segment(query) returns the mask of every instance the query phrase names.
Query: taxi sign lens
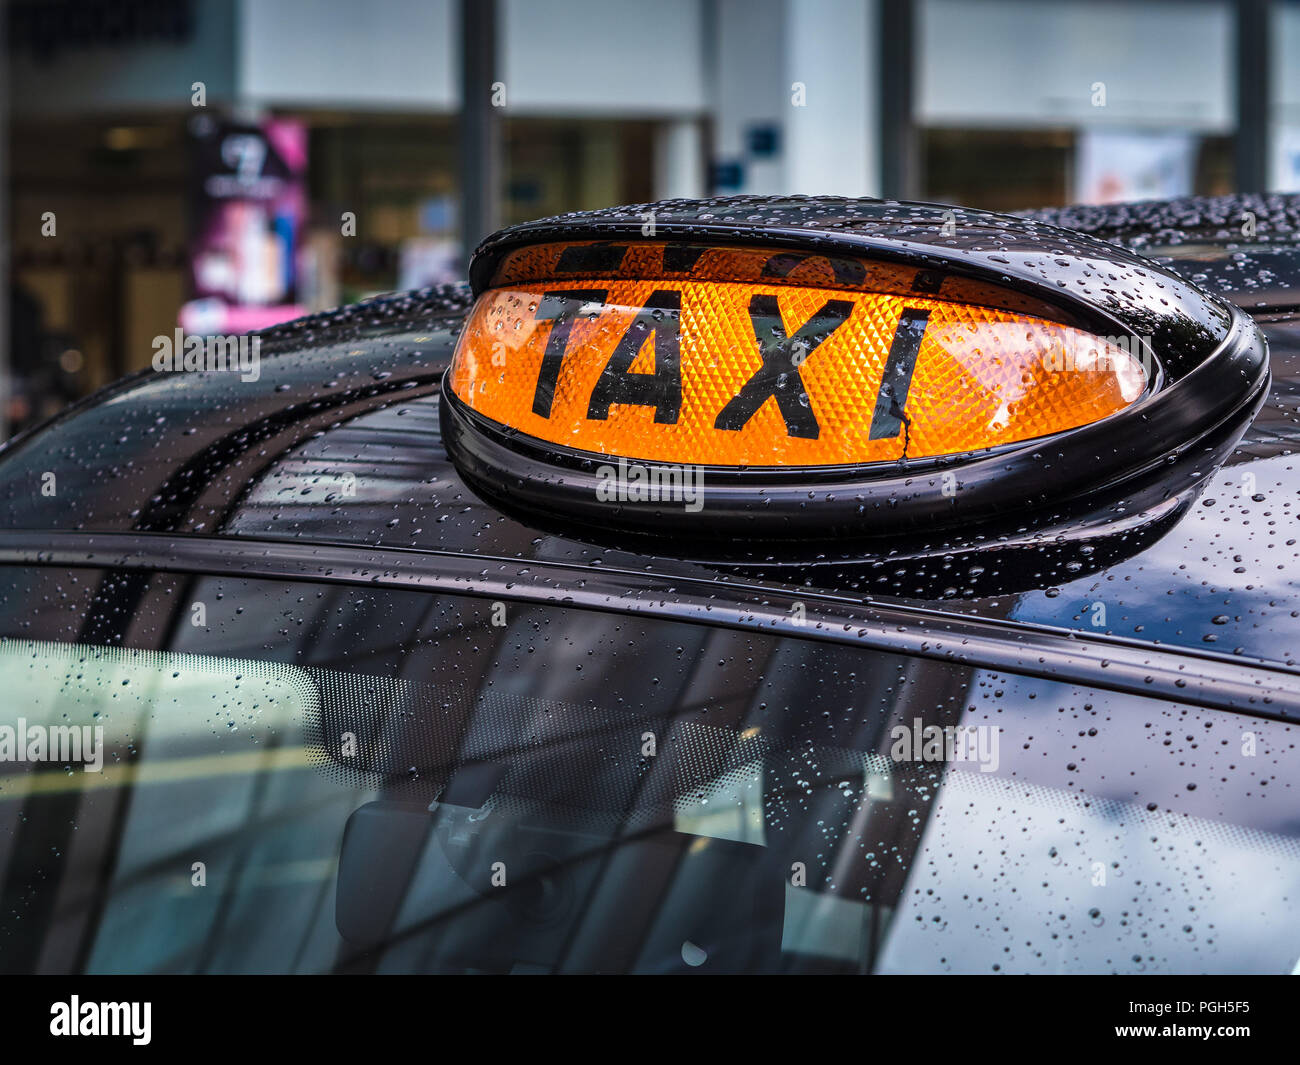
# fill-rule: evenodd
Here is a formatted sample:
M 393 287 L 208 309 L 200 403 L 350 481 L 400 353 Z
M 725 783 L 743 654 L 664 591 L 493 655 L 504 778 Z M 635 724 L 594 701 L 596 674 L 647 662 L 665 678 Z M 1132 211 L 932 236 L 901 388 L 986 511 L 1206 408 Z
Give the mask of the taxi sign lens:
M 951 455 L 1040 438 L 1097 421 L 1128 407 L 1147 390 L 1148 372 L 1137 353 L 1081 330 L 1031 316 L 928 297 L 775 284 L 582 276 L 581 281 L 520 283 L 482 293 L 463 330 L 448 379 L 452 393 L 488 420 L 544 441 L 587 452 L 653 461 L 730 466 L 829 466 Z

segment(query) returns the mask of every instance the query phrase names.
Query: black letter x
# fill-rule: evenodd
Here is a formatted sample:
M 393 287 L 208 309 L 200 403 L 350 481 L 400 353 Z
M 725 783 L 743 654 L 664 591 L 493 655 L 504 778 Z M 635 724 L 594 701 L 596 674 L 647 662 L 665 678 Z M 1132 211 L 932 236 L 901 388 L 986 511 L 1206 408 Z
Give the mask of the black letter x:
M 774 397 L 785 422 L 788 436 L 815 439 L 819 436 L 819 425 L 800 376 L 799 365 L 832 333 L 849 318 L 854 306 L 851 301 L 829 300 L 792 337 L 787 337 L 776 297 L 772 295 L 754 295 L 750 301 L 749 314 L 763 364 L 719 413 L 715 421 L 715 429 L 740 430 L 770 397 Z M 803 357 L 796 362 L 793 354 L 800 349 Z

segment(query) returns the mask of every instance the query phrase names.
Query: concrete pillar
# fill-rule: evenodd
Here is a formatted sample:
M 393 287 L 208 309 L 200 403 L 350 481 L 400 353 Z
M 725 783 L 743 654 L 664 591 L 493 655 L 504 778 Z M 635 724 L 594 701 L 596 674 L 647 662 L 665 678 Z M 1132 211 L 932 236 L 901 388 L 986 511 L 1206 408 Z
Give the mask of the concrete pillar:
M 878 0 L 785 0 L 785 192 L 796 194 L 828 194 L 858 197 L 880 195 Z
M 717 0 L 711 45 L 714 76 L 712 160 L 721 175 L 738 178 L 740 183 L 716 187 L 718 193 L 779 194 L 785 192 L 783 125 L 789 105 L 788 81 L 785 75 L 785 0 Z M 752 150 L 754 134 L 765 129 L 777 131 L 775 151 L 760 154 Z
M 459 145 L 461 180 L 461 218 L 462 254 L 467 258 L 477 243 L 499 227 L 501 216 L 500 189 L 502 169 L 502 152 L 499 110 L 491 100 L 498 84 L 499 62 L 497 0 L 462 0 L 460 7 L 461 109 L 459 120 Z
M 654 195 L 656 199 L 703 197 L 708 191 L 702 132 L 699 123 L 692 119 L 680 118 L 661 123 L 655 130 L 654 157 Z

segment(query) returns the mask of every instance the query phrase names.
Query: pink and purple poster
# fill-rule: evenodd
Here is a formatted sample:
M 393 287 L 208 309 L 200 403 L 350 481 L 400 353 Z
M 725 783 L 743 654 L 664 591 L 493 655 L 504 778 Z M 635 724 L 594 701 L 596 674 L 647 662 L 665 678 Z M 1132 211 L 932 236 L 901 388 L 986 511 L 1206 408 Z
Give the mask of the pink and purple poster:
M 194 298 L 182 308 L 180 323 L 186 332 L 199 334 L 240 333 L 260 329 L 305 313 L 297 301 L 297 256 L 306 213 L 307 130 L 304 122 L 276 117 L 256 124 L 227 121 L 203 115 L 192 122 L 194 192 L 192 204 L 194 234 L 191 251 L 191 283 Z

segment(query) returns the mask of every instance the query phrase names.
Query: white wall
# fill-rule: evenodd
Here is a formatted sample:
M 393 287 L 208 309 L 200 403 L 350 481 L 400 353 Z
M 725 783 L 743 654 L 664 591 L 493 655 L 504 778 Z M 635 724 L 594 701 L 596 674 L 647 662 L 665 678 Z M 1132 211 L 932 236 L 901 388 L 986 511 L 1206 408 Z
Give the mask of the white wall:
M 246 103 L 265 105 L 454 111 L 459 95 L 457 4 L 452 0 L 359 0 L 354 4 L 317 3 L 312 0 L 239 0 L 237 63 L 239 92 Z
M 500 11 L 503 79 L 507 85 L 509 113 L 530 114 L 649 117 L 704 113 L 707 105 L 704 47 L 705 3 L 695 0 L 503 0 Z
M 205 80 L 210 104 L 237 101 L 254 106 L 455 112 L 460 97 L 458 0 L 356 0 L 355 4 L 309 0 L 198 0 L 196 39 L 184 46 L 159 45 L 64 50 L 47 64 L 20 57 L 13 70 L 20 114 L 187 106 L 192 81 Z M 503 0 L 500 13 L 501 77 L 506 84 L 508 113 L 524 115 L 649 117 L 702 116 L 709 108 L 704 1 L 692 0 Z
M 1229 3 L 1194 0 L 1141 4 L 1118 0 L 920 0 L 921 75 L 918 85 L 919 121 L 928 125 L 1037 127 L 1111 125 L 1227 132 L 1235 125 L 1234 28 Z M 1106 85 L 1106 106 L 1093 107 L 1091 86 L 1098 81 Z
M 701 197 L 708 192 L 707 160 L 703 132 L 698 122 L 687 118 L 662 123 L 656 131 L 654 150 L 654 199 Z
M 501 80 L 506 84 L 507 114 L 582 116 L 666 116 L 702 113 L 706 107 L 703 49 L 703 4 L 695 0 L 656 0 L 651 6 L 637 0 L 503 0 L 499 14 Z M 239 85 L 249 102 L 291 106 L 342 106 L 455 111 L 460 93 L 458 4 L 453 0 L 359 0 L 355 5 L 321 4 L 308 0 L 241 0 Z

